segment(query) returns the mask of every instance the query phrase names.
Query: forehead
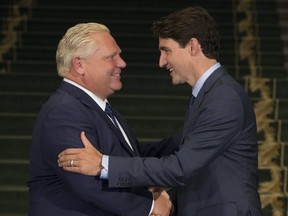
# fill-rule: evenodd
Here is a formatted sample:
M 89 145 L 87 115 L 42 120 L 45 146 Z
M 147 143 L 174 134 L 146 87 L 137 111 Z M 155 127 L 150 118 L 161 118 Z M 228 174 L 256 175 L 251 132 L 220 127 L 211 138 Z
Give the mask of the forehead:
M 121 52 L 121 51 L 115 40 L 110 33 L 106 32 L 102 32 L 100 33 L 95 33 L 93 36 L 95 40 L 98 45 L 97 44 L 98 49 L 97 50 L 101 52 L 105 52 L 103 54 L 105 53 L 108 54 L 112 52 L 113 53 L 117 53 Z

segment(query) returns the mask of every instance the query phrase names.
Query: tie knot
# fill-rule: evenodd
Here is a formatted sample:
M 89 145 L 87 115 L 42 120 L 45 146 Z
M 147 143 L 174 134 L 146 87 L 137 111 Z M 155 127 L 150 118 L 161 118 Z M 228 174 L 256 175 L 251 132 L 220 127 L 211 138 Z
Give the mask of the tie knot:
M 114 118 L 114 114 L 111 107 L 109 103 L 106 103 L 105 109 L 105 113 L 111 117 L 112 118 Z
M 116 127 L 118 128 L 118 125 L 113 111 L 109 103 L 107 101 L 105 108 L 105 113 L 109 116 Z

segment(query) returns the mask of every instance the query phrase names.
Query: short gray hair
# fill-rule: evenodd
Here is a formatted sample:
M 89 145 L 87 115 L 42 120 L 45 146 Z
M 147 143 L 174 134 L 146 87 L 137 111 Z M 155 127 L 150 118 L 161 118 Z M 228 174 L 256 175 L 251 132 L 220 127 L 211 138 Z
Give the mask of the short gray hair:
M 69 72 L 72 63 L 72 59 L 77 56 L 81 58 L 87 57 L 97 50 L 98 46 L 97 42 L 91 36 L 91 34 L 99 32 L 106 32 L 110 33 L 110 31 L 105 25 L 97 23 L 80 23 L 68 29 L 65 34 L 59 42 L 56 54 L 56 61 L 58 73 L 59 76 L 64 77 Z

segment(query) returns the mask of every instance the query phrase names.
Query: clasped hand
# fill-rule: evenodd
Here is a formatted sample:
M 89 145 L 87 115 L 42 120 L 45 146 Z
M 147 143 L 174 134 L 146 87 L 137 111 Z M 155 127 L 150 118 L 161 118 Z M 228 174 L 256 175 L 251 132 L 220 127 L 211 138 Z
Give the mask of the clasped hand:
M 101 171 L 103 168 L 101 164 L 102 158 L 103 155 L 92 145 L 85 135 L 85 132 L 81 132 L 81 140 L 85 148 L 73 148 L 67 149 L 62 152 L 58 155 L 59 159 L 58 160 L 58 165 L 67 171 L 78 173 L 86 175 L 95 176 L 100 175 Z M 161 188 L 154 188 L 156 187 L 148 189 L 153 193 L 154 206 L 152 210 L 151 216 L 167 216 L 171 215 L 173 207 L 169 196 L 165 190 Z
M 102 155 L 90 142 L 85 135 L 85 132 L 81 132 L 81 140 L 85 147 L 86 148 L 73 148 L 67 149 L 60 153 L 58 156 L 59 157 L 58 162 L 59 167 L 63 167 L 64 170 L 77 173 L 81 173 L 81 174 L 93 176 L 100 175 L 102 168 L 103 168 L 101 164 L 102 159 Z M 73 161 L 72 163 L 70 162 Z
M 165 188 L 157 188 L 154 187 L 149 189 L 149 191 L 153 193 L 154 205 L 154 207 L 150 216 L 168 216 L 172 215 L 173 210 L 173 206 L 171 202 L 170 198 L 168 194 L 164 189 Z

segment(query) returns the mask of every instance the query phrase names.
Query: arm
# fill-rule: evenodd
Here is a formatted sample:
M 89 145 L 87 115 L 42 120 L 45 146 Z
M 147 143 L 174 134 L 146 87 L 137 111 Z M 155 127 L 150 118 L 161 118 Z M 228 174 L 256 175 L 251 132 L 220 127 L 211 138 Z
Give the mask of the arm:
M 83 145 L 84 143 L 85 148 L 75 148 L 67 149 L 60 153 L 58 161 L 60 167 L 67 171 L 85 174 L 95 176 L 99 174 L 103 168 L 101 165 L 102 155 L 99 151 L 97 151 L 85 135 L 85 132 L 81 132 L 81 138 Z M 154 188 L 149 191 L 153 193 L 154 204 L 152 211 L 151 216 L 156 215 L 163 215 L 167 214 L 167 208 L 169 213 L 174 212 L 172 204 L 170 200 L 170 196 L 163 190 L 156 190 Z M 73 166 L 70 165 L 72 159 L 74 162 Z M 94 168 L 97 167 L 97 169 Z
M 95 148 L 87 138 L 83 130 L 80 135 L 81 140 L 85 148 L 68 148 L 61 152 L 58 156 L 59 157 L 58 162 L 59 167 L 63 167 L 64 170 L 77 173 L 82 173 L 80 174 L 95 176 L 100 175 L 101 171 L 103 168 L 102 163 L 102 159 L 103 155 Z M 143 155 L 148 155 L 156 157 L 160 157 L 160 154 L 164 155 L 168 155 L 169 151 L 171 155 L 176 149 L 176 142 L 180 143 L 179 134 L 177 134 L 174 136 L 166 138 L 161 141 L 156 143 L 152 143 L 144 144 L 142 145 L 146 145 L 142 150 Z M 73 159 L 73 166 L 71 166 L 71 162 Z
M 63 168 L 65 170 L 71 172 L 80 173 L 86 175 L 95 176 L 100 175 L 100 173 L 103 168 L 102 163 L 101 165 L 103 155 L 93 146 L 86 136 L 84 131 L 82 131 L 80 136 L 83 144 L 85 148 L 70 148 L 66 149 L 59 154 L 58 157 L 58 166 Z M 73 166 L 71 166 L 71 162 L 73 159 Z
M 63 107 L 55 109 L 48 114 L 42 126 L 40 137 L 41 151 L 43 154 L 43 158 L 48 167 L 50 167 L 58 177 L 59 184 L 64 185 L 63 189 L 69 191 L 77 197 L 98 209 L 101 209 L 112 214 L 138 215 L 139 214 L 145 216 L 149 214 L 152 205 L 153 199 L 152 193 L 142 188 L 123 189 L 109 189 L 107 186 L 107 182 L 95 177 L 66 172 L 58 167 L 56 161 L 60 152 L 67 148 L 79 148 L 84 147 L 79 138 L 79 133 L 85 128 L 87 131 L 87 135 L 93 144 L 94 145 L 99 147 L 97 144 L 99 138 L 87 113 L 80 112 L 78 111 L 84 108 L 71 103 L 67 107 Z
M 160 157 L 172 154 L 179 149 L 179 145 L 181 140 L 181 132 L 178 133 L 173 135 L 165 138 L 160 141 L 153 142 L 143 143 L 139 146 L 140 150 L 140 155 L 143 157 Z
M 234 143 L 242 128 L 244 116 L 243 105 L 237 92 L 232 88 L 224 86 L 220 86 L 215 89 L 202 101 L 201 105 L 198 109 L 194 109 L 191 115 L 187 120 L 184 130 L 188 131 L 184 135 L 179 151 L 174 154 L 165 157 L 157 158 L 148 157 L 144 158 L 137 157 L 129 159 L 114 156 L 110 156 L 109 161 L 109 187 L 124 187 L 124 183 L 132 187 L 137 186 L 161 186 L 165 187 L 174 186 L 182 186 L 191 181 L 196 181 L 204 170 L 214 161 L 219 157 Z M 123 179 L 128 182 L 122 182 Z
M 234 91 L 230 89 L 222 89 L 222 91 L 216 92 L 209 97 L 203 105 L 204 109 L 202 109 L 193 126 L 190 126 L 189 131 L 185 137 L 180 150 L 169 156 L 160 158 L 142 158 L 138 157 L 130 158 L 123 158 L 115 156 L 110 156 L 109 161 L 109 185 L 113 187 L 124 187 L 128 185 L 132 186 L 173 186 L 184 185 L 186 181 L 190 180 L 200 172 L 206 166 L 228 148 L 241 128 L 243 120 L 243 108 L 238 94 Z M 99 175 L 101 169 L 100 165 L 102 159 L 100 154 L 98 160 L 99 165 L 95 164 L 89 168 L 93 170 L 93 175 Z M 119 181 L 120 179 L 128 180 L 129 184 Z M 97 157 L 98 152 L 94 149 L 94 153 Z M 89 164 L 93 164 L 92 159 Z M 67 168 L 71 170 L 75 168 Z M 119 179 L 119 176 L 124 177 Z

